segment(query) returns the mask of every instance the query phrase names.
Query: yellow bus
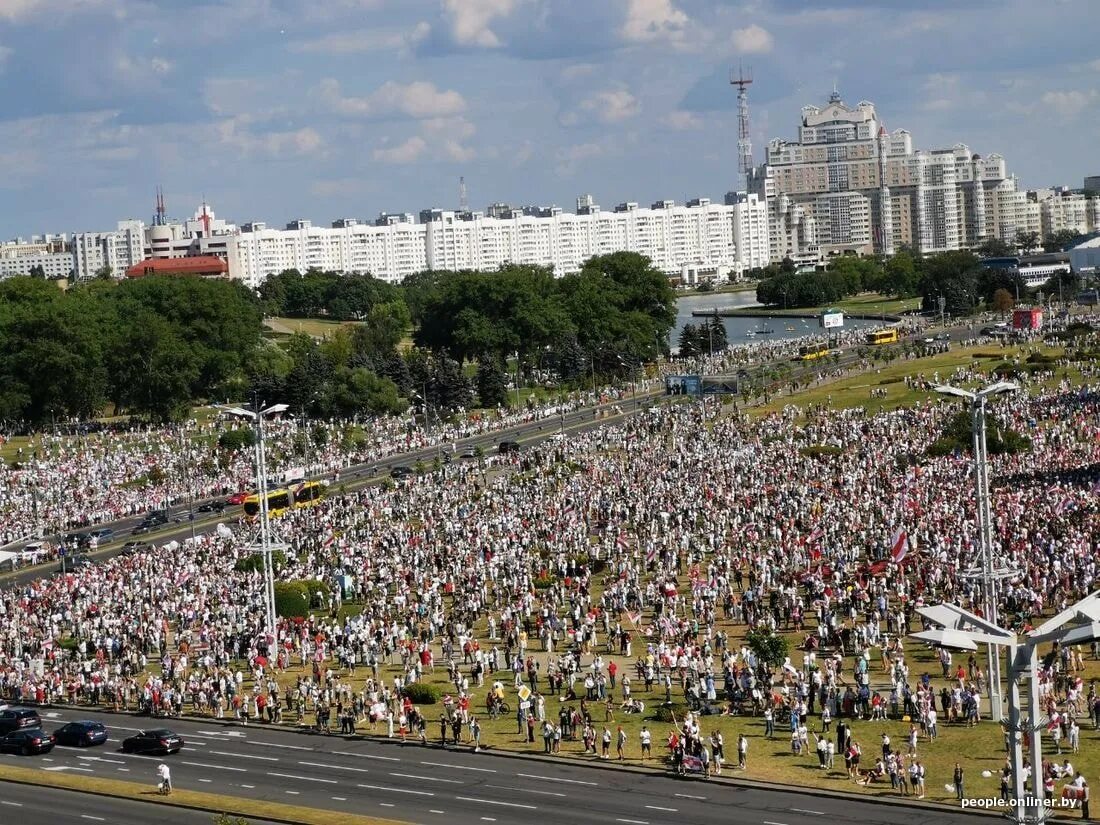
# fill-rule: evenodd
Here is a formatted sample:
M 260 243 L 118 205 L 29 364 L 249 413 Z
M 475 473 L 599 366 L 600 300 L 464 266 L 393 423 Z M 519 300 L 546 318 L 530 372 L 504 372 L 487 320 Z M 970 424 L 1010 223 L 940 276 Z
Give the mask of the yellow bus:
M 814 343 L 800 346 L 799 353 L 799 359 L 805 361 L 813 360 L 824 357 L 830 354 L 831 350 L 826 343 Z
M 867 344 L 872 345 L 882 345 L 896 343 L 899 341 L 898 329 L 894 328 L 888 328 L 867 333 L 865 339 Z
M 291 508 L 309 506 L 320 500 L 324 496 L 325 486 L 321 481 L 307 481 L 290 488 L 280 488 L 269 491 L 267 495 L 268 511 L 270 516 L 279 516 Z M 247 517 L 254 518 L 260 514 L 261 504 L 259 494 L 252 494 L 243 501 L 243 508 Z

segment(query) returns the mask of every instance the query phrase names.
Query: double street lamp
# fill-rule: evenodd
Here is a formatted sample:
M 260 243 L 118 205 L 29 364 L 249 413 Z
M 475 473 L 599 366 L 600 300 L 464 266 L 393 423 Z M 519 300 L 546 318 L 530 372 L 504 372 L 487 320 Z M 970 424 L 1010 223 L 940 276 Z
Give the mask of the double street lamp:
M 280 414 L 288 409 L 288 404 L 275 404 L 263 409 L 261 404 L 256 404 L 254 409 L 244 407 L 217 405 L 222 410 L 232 415 L 250 419 L 253 423 L 256 435 L 254 449 L 256 485 L 259 502 L 260 532 L 260 542 L 258 550 L 262 558 L 264 579 L 265 633 L 268 639 L 269 651 L 277 643 L 275 613 L 273 550 L 277 549 L 271 540 L 264 422 L 265 417 Z
M 983 616 L 994 626 L 999 626 L 997 582 L 1014 574 L 1004 566 L 996 566 L 993 556 L 993 535 L 986 438 L 986 404 L 988 399 L 1001 394 L 1018 391 L 1018 385 L 1010 382 L 998 382 L 976 392 L 946 385 L 934 386 L 936 393 L 964 398 L 970 403 L 972 430 L 973 471 L 978 527 L 979 562 L 965 573 L 969 577 L 981 580 L 982 588 Z M 987 647 L 988 671 L 988 689 L 991 715 L 999 719 L 1003 714 L 1003 703 L 1001 693 L 1001 660 L 995 645 L 991 642 Z

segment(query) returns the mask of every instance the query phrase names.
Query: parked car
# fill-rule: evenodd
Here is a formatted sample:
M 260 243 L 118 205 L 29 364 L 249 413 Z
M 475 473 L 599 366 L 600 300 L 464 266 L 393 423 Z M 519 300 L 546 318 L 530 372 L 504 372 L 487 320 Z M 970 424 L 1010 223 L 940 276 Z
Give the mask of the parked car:
M 84 747 L 104 744 L 109 736 L 107 728 L 100 722 L 88 720 L 70 722 L 54 731 L 54 737 L 56 744 L 65 746 Z
M 0 708 L 0 734 L 6 734 L 20 729 L 41 728 L 41 720 L 36 709 L 11 706 Z
M 17 753 L 27 755 L 48 753 L 53 749 L 55 742 L 54 736 L 45 732 L 40 728 L 28 728 L 11 732 L 0 738 L 0 752 Z
M 246 499 L 252 494 L 243 490 L 229 495 L 226 500 L 227 505 L 236 506 L 243 504 Z
M 137 540 L 130 540 L 125 543 L 120 551 L 120 555 L 128 556 L 139 552 L 147 552 L 152 550 L 154 546 L 151 543 Z
M 226 509 L 227 503 L 220 500 L 213 501 L 202 503 L 197 509 L 197 512 L 204 513 L 211 513 L 215 512 L 220 513 Z
M 406 478 L 414 474 L 414 471 L 410 467 L 403 465 L 397 465 L 392 468 L 390 474 L 392 479 L 398 480 Z
M 152 526 L 144 522 L 142 522 L 137 525 L 131 530 L 131 535 L 139 535 L 147 533 L 152 529 Z
M 152 527 L 169 523 L 169 515 L 167 511 L 159 510 L 147 513 L 142 522 Z
M 515 441 L 501 441 L 498 447 L 499 454 L 518 453 L 521 449 L 521 445 Z
M 151 753 L 168 754 L 177 752 L 184 746 L 184 740 L 176 733 L 168 729 L 154 729 L 140 732 L 123 740 L 121 748 L 124 753 Z
M 463 449 L 459 456 L 460 459 L 472 459 L 477 458 L 477 453 L 476 448 L 472 447 L 468 447 Z

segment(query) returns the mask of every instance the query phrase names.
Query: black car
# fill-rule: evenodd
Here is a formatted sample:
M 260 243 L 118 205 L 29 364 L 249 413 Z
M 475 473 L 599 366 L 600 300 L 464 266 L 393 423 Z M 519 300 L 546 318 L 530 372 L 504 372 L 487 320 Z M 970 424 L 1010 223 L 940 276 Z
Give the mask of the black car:
M 463 449 L 459 455 L 459 459 L 473 459 L 478 457 L 476 448 L 469 447 L 464 449 Z
M 73 548 L 77 548 L 86 544 L 88 539 L 87 535 L 83 533 L 70 533 L 65 535 L 62 542 L 66 547 Z
M 169 522 L 169 514 L 165 511 L 154 511 L 147 514 L 144 518 L 141 524 L 150 527 L 154 527 L 166 524 Z
M 120 555 L 127 556 L 132 555 L 139 551 L 143 552 L 147 552 L 153 549 L 153 545 L 148 542 L 134 540 L 130 540 L 125 543 L 120 551 Z
M 206 502 L 200 505 L 197 509 L 198 512 L 203 513 L 222 513 L 226 508 L 226 502 L 219 500 L 208 502 Z
M 53 735 L 57 744 L 67 746 L 83 747 L 104 744 L 108 738 L 108 730 L 101 722 L 85 720 L 71 722 L 54 731 Z
M 502 441 L 499 445 L 498 450 L 500 454 L 518 453 L 521 449 L 521 445 L 515 441 Z
M 412 476 L 414 471 L 410 467 L 403 465 L 399 465 L 392 468 L 390 474 L 391 478 L 397 480 Z
M 55 742 L 55 736 L 45 733 L 40 727 L 13 731 L 0 738 L 0 752 L 19 753 L 26 755 L 47 753 L 53 749 Z
M 41 728 L 41 720 L 36 710 L 32 708 L 6 707 L 0 710 L 0 735 L 23 729 Z
M 124 753 L 149 753 L 168 754 L 177 752 L 184 746 L 184 740 L 176 733 L 168 729 L 155 729 L 140 732 L 123 740 L 121 748 Z
M 152 526 L 142 522 L 134 527 L 131 531 L 131 535 L 139 535 L 147 533 L 152 529 Z

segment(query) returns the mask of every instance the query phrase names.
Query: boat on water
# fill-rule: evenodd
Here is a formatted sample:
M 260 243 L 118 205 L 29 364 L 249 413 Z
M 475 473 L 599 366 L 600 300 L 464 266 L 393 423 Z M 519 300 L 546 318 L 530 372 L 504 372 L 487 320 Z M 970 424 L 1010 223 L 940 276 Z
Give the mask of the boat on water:
M 745 336 L 748 337 L 754 337 L 756 333 L 755 332 L 754 330 L 750 329 L 745 332 Z
M 785 329 L 787 330 L 785 331 L 796 331 L 796 328 L 792 325 L 787 325 Z

